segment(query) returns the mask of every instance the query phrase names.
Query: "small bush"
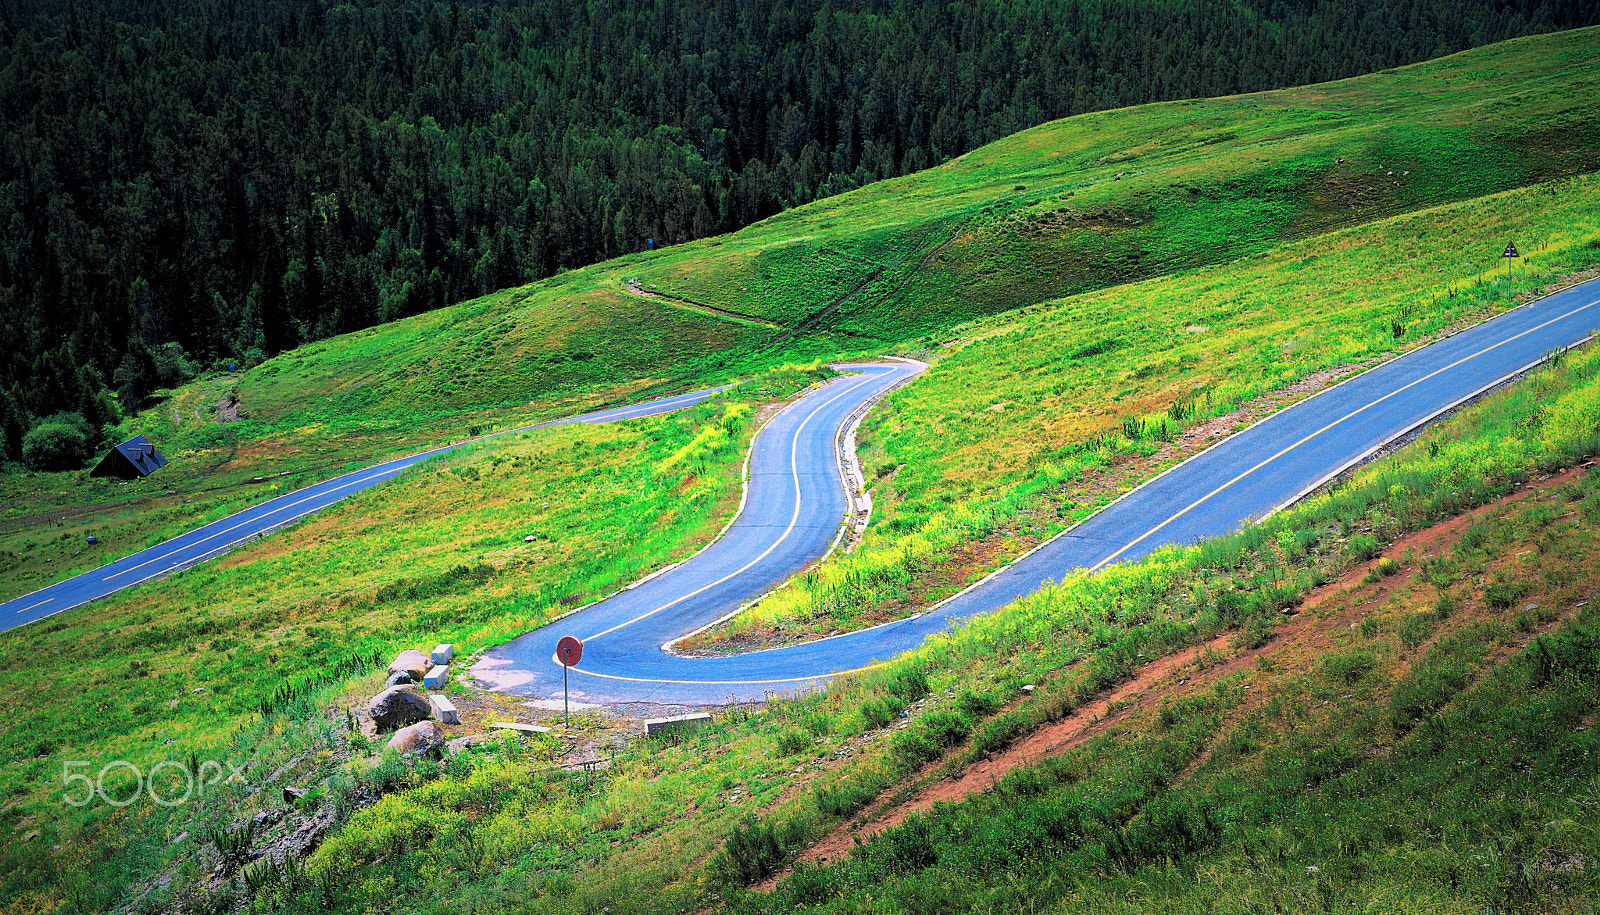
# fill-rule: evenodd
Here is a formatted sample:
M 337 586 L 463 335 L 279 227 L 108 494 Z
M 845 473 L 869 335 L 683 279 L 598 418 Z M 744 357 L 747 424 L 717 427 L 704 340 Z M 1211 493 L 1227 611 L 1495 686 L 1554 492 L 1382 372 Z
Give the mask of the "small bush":
M 1025 715 L 1014 712 L 993 719 L 985 723 L 973 737 L 972 744 L 974 751 L 984 755 L 990 755 L 1009 746 L 1030 724 Z
M 712 870 L 725 884 L 734 883 L 747 886 L 759 882 L 774 873 L 784 862 L 786 855 L 785 846 L 795 839 L 792 829 L 780 829 L 776 824 L 759 822 L 751 818 L 747 818 L 735 826 L 723 849 L 713 861 Z
M 893 718 L 894 710 L 886 700 L 874 697 L 863 701 L 859 708 L 864 723 L 867 729 L 877 729 L 887 726 Z
M 817 793 L 817 808 L 824 816 L 836 818 L 849 816 L 864 808 L 878 793 L 867 785 L 847 783 L 839 785 L 830 785 L 820 788 Z
M 76 469 L 82 467 L 88 454 L 89 439 L 79 428 L 63 423 L 45 423 L 37 426 L 25 435 L 22 445 L 22 462 L 30 469 L 38 471 L 59 471 Z
M 1348 551 L 1357 561 L 1364 562 L 1378 555 L 1381 551 L 1382 547 L 1376 538 L 1368 534 L 1357 534 L 1348 541 Z
M 925 672 L 919 668 L 902 666 L 889 675 L 883 687 L 890 693 L 908 703 L 913 702 L 927 695 L 930 690 Z
M 1434 612 L 1421 612 L 1407 616 L 1401 624 L 1398 630 L 1398 635 L 1401 641 L 1407 648 L 1415 649 L 1431 635 L 1439 618 Z
M 1529 594 L 1532 588 L 1527 582 L 1509 578 L 1502 573 L 1496 573 L 1494 582 L 1485 587 L 1484 597 L 1490 606 L 1497 609 L 1509 609 Z
M 807 732 L 792 728 L 784 731 L 778 735 L 777 743 L 780 754 L 784 756 L 791 756 L 809 749 L 812 745 L 813 739 Z
M 1368 652 L 1355 652 L 1344 655 L 1334 655 L 1326 657 L 1323 663 L 1324 671 L 1330 680 L 1348 685 L 1358 684 L 1368 676 L 1377 666 L 1376 658 Z
M 893 747 L 894 754 L 911 766 L 919 766 L 939 758 L 943 749 L 925 733 L 921 728 L 902 731 L 896 737 Z
M 993 713 L 1001 707 L 1002 703 L 998 695 L 990 691 L 963 691 L 957 698 L 957 702 L 963 711 L 972 716 L 986 716 Z
M 239 866 L 249 859 L 255 829 L 253 821 L 247 821 L 242 825 L 235 828 L 223 826 L 213 827 L 209 830 L 208 839 L 215 848 L 225 868 L 231 869 Z

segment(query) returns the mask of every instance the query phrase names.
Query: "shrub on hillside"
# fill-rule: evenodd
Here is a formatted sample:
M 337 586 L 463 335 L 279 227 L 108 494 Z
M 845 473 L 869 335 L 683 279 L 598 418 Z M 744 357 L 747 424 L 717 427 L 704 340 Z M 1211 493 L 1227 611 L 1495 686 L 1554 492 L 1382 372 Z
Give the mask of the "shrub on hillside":
M 96 437 L 95 427 L 83 414 L 76 412 L 59 412 L 43 418 L 34 423 L 35 427 L 47 425 L 68 425 L 79 431 L 89 443 L 93 443 Z
M 27 433 L 23 440 L 22 455 L 24 464 L 32 470 L 68 470 L 82 467 L 88 453 L 88 437 L 77 427 L 64 423 L 42 423 Z
M 785 862 L 789 849 L 798 844 L 802 837 L 802 831 L 793 824 L 780 825 L 770 822 L 761 822 L 747 816 L 735 826 L 724 847 L 713 860 L 711 869 L 715 877 L 725 884 L 752 885 L 775 873 Z
M 180 344 L 175 342 L 170 342 L 152 350 L 152 354 L 155 371 L 161 385 L 165 387 L 175 387 L 184 383 L 196 376 L 197 370 Z

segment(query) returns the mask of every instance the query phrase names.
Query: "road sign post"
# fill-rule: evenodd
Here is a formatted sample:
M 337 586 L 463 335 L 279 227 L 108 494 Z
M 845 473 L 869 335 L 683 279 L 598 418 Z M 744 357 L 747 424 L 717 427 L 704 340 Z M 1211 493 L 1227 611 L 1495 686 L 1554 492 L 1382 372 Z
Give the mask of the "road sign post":
M 563 690 L 564 726 L 570 730 L 570 709 L 568 683 L 568 671 L 581 660 L 583 645 L 582 641 L 574 636 L 569 635 L 564 637 L 558 642 L 557 651 L 557 657 L 563 667 Z
M 1513 296 L 1512 281 L 1512 267 L 1513 259 L 1521 257 L 1513 242 L 1508 244 L 1502 256 L 1506 259 L 1508 270 L 1508 301 L 1512 300 Z

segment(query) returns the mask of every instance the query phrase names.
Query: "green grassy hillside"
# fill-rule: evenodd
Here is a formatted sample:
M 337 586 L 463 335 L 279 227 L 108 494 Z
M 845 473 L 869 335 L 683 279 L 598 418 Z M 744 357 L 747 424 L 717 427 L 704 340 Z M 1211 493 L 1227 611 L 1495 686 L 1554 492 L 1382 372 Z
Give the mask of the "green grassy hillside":
M 144 763 L 197 751 L 245 764 L 251 777 L 178 807 L 100 805 L 72 825 L 38 819 L 38 801 L 16 805 L 6 825 L 73 841 L 54 859 L 33 843 L 10 859 L 8 890 L 30 911 L 65 902 L 92 911 L 119 895 L 144 894 L 143 910 L 364 911 L 382 903 L 424 910 L 514 908 L 544 912 L 828 911 L 1143 910 L 1211 911 L 1239 901 L 1296 913 L 1368 905 L 1391 911 L 1569 910 L 1593 898 L 1596 845 L 1593 612 L 1600 583 L 1600 475 L 1578 471 L 1549 482 L 1542 475 L 1600 452 L 1600 352 L 1570 357 L 1461 415 L 1333 493 L 1232 537 L 1065 582 L 828 692 L 721 715 L 715 726 L 690 738 L 612 743 L 603 773 L 560 768 L 571 757 L 552 741 L 497 740 L 438 762 L 365 757 L 365 739 L 349 734 L 340 710 L 376 687 L 376 673 L 314 689 L 229 734 L 145 749 Z M 979 792 L 913 814 L 880 835 L 863 829 L 861 848 L 788 870 L 789 863 L 875 806 L 913 802 L 987 760 L 1017 756 L 1024 763 L 979 781 Z M 260 815 L 268 822 L 249 842 L 256 852 L 324 815 L 339 825 L 301 868 L 223 863 L 208 831 Z M 1042 755 L 1023 744 L 1038 732 L 1079 719 L 1088 726 L 1080 739 Z M 29 779 L 52 780 L 55 756 L 26 762 Z M 314 801 L 286 803 L 283 785 L 319 787 Z M 129 882 L 129 868 L 164 879 Z M 781 874 L 770 893 L 750 886 Z M 1437 532 L 1428 526 L 1472 512 Z
M 1596 103 L 1600 39 L 1585 29 L 1552 37 L 1510 42 L 1420 65 L 1331 84 L 1235 97 L 1151 105 L 1060 120 L 1018 134 L 933 169 L 788 212 L 727 238 L 688 246 L 634 271 L 662 288 L 690 299 L 786 323 L 831 328 L 891 342 L 1067 294 L 1234 259 L 1293 238 L 1600 168 L 1600 109 Z M 828 310 L 861 284 L 866 287 L 832 311 Z

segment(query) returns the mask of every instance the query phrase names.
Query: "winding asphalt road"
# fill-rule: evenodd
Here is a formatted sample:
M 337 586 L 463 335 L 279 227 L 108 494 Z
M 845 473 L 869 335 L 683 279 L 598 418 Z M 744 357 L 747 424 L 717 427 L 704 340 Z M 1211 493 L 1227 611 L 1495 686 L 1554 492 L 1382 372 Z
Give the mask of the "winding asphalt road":
M 559 637 L 572 633 L 586 641 L 582 662 L 571 671 L 572 696 L 590 702 L 715 703 L 820 687 L 834 674 L 871 666 L 918 645 L 956 620 L 995 610 L 1067 574 L 1139 558 L 1162 546 L 1222 534 L 1288 505 L 1404 433 L 1539 362 L 1548 352 L 1583 342 L 1600 323 L 1600 281 L 1590 281 L 1388 362 L 1265 419 L 1152 480 L 1093 517 L 920 616 L 804 645 L 720 658 L 686 658 L 663 651 L 663 644 L 718 618 L 762 594 L 820 555 L 837 531 L 845 500 L 831 443 L 853 404 L 915 370 L 911 367 L 860 367 L 861 374 L 835 380 L 794 403 L 757 436 L 746 503 L 727 535 L 686 563 L 487 653 L 472 669 L 473 676 L 490 687 L 531 696 L 560 696 L 562 675 L 553 653 Z
M 163 576 L 221 554 L 243 542 L 312 514 L 360 491 L 387 482 L 411 466 L 474 441 L 577 422 L 596 424 L 662 414 L 698 403 L 725 389 L 717 387 L 644 403 L 529 425 L 421 452 L 356 471 L 272 499 L 142 551 L 0 605 L 0 631 L 15 628 L 107 596 L 120 590 Z

